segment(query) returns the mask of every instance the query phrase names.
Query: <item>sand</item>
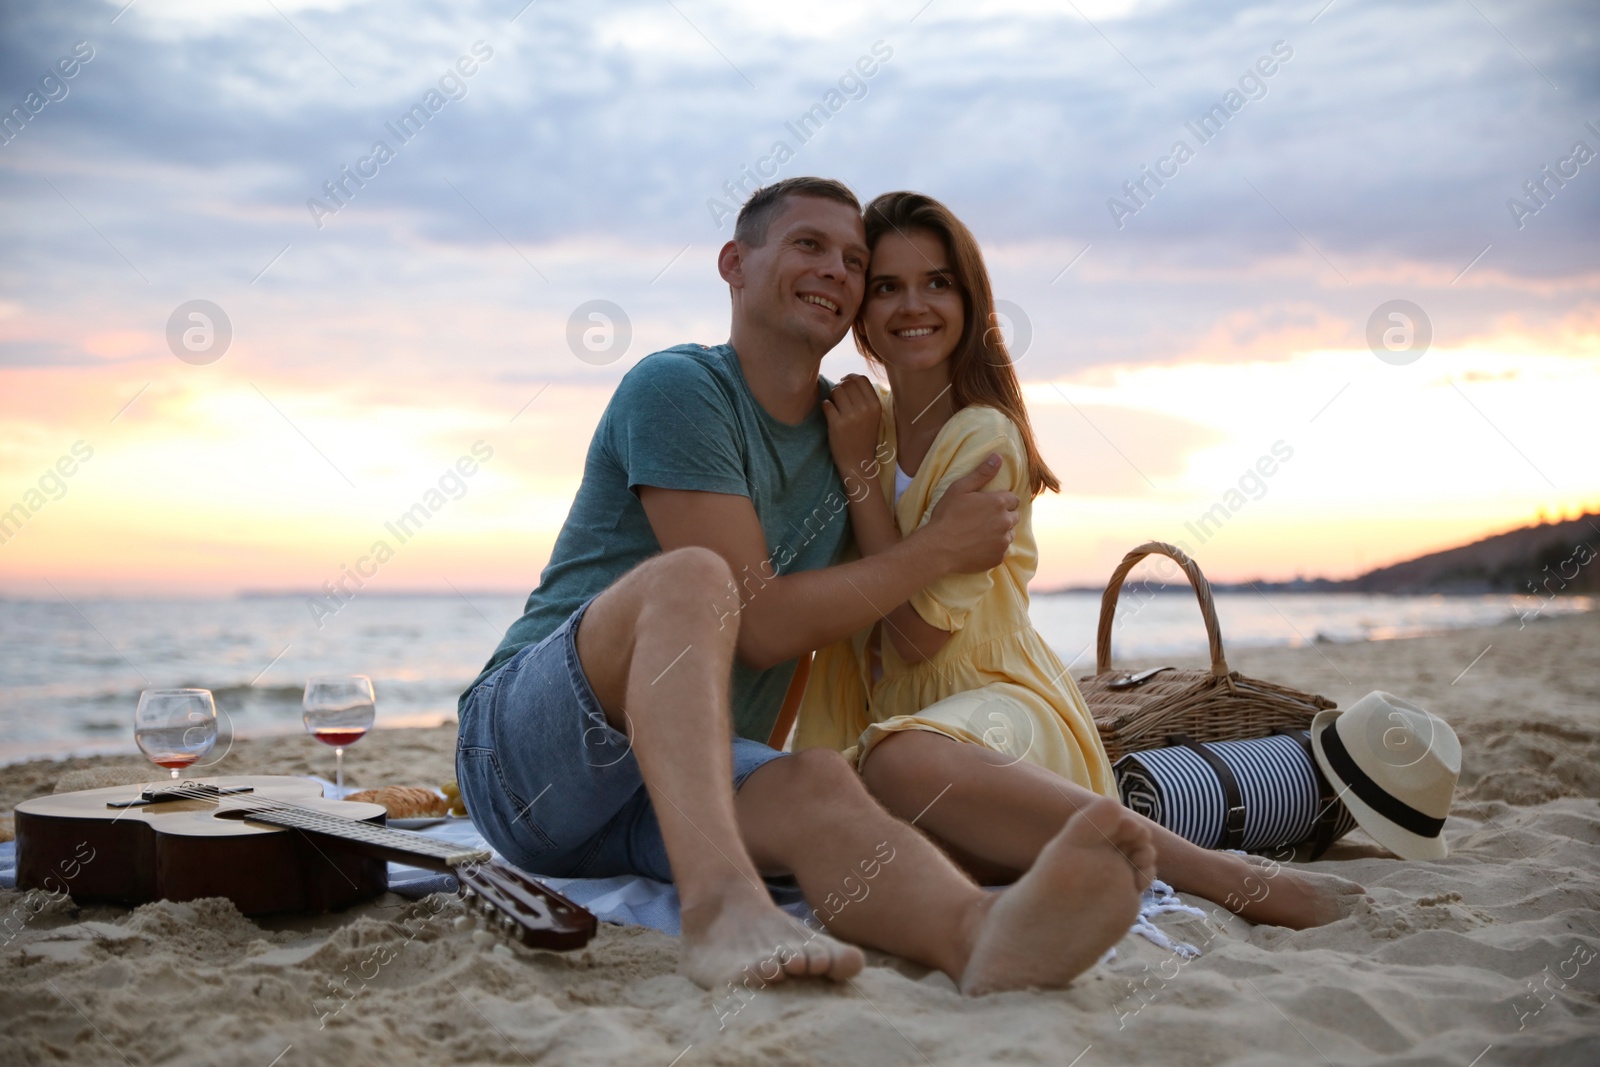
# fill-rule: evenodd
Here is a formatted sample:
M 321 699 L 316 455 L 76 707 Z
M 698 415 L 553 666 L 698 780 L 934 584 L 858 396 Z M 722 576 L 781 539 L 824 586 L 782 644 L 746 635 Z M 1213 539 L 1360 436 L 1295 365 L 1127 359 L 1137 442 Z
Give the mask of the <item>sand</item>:
M 1463 740 L 1465 771 L 1447 832 L 1453 853 L 1443 862 L 1398 862 L 1357 832 L 1315 867 L 1362 881 L 1373 900 L 1336 924 L 1306 932 L 1168 916 L 1163 928 L 1204 948 L 1188 962 L 1133 936 L 1068 990 L 962 999 L 946 978 L 877 954 L 852 987 L 805 984 L 763 992 L 720 1026 L 711 996 L 675 973 L 675 940 L 649 929 L 605 927 L 587 950 L 566 956 L 480 946 L 448 922 L 459 906 L 443 895 L 414 904 L 391 895 L 343 914 L 271 920 L 245 920 L 225 901 L 80 908 L 0 890 L 0 914 L 26 916 L 22 931 L 0 947 L 0 1063 L 9 1064 L 582 1064 L 1080 1064 L 1436 1064 L 1454 1067 L 1600 1063 L 1600 614 L 1380 643 L 1241 651 L 1230 658 L 1235 669 L 1322 692 L 1345 705 L 1374 687 L 1409 696 L 1452 721 Z M 377 733 L 349 753 L 354 782 L 432 783 L 450 777 L 452 728 Z M 328 773 L 328 751 L 305 737 L 237 743 L 218 770 L 236 773 Z M 0 810 L 44 791 L 70 771 L 139 766 L 134 758 L 103 757 L 0 767 Z

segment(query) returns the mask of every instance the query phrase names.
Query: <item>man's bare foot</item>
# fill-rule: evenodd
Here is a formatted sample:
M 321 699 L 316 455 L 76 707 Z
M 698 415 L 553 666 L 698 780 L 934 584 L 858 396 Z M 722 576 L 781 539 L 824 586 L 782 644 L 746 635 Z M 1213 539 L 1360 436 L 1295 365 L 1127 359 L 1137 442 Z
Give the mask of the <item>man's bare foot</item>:
M 679 971 L 703 987 L 713 989 L 728 982 L 766 984 L 790 977 L 819 976 L 842 982 L 862 971 L 866 959 L 859 948 L 839 942 L 819 931 L 813 931 L 765 899 L 722 900 L 719 904 L 684 908 Z
M 977 928 L 973 949 L 959 983 L 963 992 L 972 995 L 1029 987 L 1060 988 L 1094 964 L 1106 950 L 1125 936 L 1139 912 L 1140 894 L 1154 876 L 1156 854 L 1149 829 L 1118 802 L 1103 797 L 1081 808 L 1041 852 L 1035 864 L 1015 884 L 984 902 L 988 907 Z
M 1302 929 L 1329 924 L 1347 915 L 1366 891 L 1360 884 L 1331 874 L 1294 869 L 1263 857 L 1253 856 L 1242 857 L 1223 854 L 1230 863 L 1229 883 L 1236 885 L 1218 902 L 1242 917 L 1256 923 Z

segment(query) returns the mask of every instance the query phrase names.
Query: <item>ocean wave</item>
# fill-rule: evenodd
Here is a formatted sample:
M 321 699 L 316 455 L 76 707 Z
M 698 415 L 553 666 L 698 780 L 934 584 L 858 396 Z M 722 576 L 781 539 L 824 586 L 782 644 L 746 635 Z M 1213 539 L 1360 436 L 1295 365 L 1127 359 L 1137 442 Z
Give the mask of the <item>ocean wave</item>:
M 266 703 L 281 702 L 299 706 L 303 698 L 304 687 L 299 685 L 254 686 L 247 684 L 235 684 L 210 688 L 216 701 L 262 702 Z

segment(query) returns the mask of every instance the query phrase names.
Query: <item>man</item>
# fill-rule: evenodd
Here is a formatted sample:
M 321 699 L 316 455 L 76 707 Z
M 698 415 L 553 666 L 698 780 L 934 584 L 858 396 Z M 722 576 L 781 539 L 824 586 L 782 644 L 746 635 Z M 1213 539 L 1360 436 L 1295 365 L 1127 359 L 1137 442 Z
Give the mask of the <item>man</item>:
M 819 362 L 846 334 L 863 296 L 867 253 L 858 201 L 837 181 L 796 177 L 761 190 L 745 205 L 718 262 L 733 297 L 730 342 L 713 348 L 689 344 L 647 356 L 623 378 L 594 435 L 579 492 L 528 607 L 461 701 L 458 775 L 468 808 L 485 837 L 512 862 L 538 873 L 579 877 L 634 873 L 675 881 L 683 910 L 681 971 L 708 988 L 760 967 L 762 979 L 813 974 L 843 981 L 864 966 L 859 949 L 809 930 L 775 906 L 761 878 L 792 873 L 813 905 L 839 895 L 871 872 L 871 891 L 826 916 L 829 933 L 942 970 L 971 994 L 1031 985 L 1063 986 L 1127 931 L 1154 865 L 1148 833 L 1113 801 L 1086 806 L 1015 886 L 997 895 L 980 889 L 924 837 L 880 808 L 838 754 L 817 750 L 788 756 L 764 746 L 798 656 L 873 623 L 926 585 L 950 573 L 988 571 L 1010 544 L 1017 500 L 1009 493 L 980 491 L 999 468 L 996 456 L 949 489 L 930 522 L 887 553 L 832 566 L 848 535 L 843 489 L 829 455 Z

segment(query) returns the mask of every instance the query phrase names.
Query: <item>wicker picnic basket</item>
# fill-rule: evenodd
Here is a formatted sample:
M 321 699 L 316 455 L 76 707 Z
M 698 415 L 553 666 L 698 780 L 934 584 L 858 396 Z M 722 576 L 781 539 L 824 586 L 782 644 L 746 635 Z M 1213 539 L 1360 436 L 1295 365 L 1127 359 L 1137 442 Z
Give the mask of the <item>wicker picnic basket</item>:
M 1098 628 L 1096 674 L 1079 678 L 1079 685 L 1112 762 L 1128 753 L 1166 746 L 1170 735 L 1185 734 L 1199 742 L 1236 740 L 1266 736 L 1281 728 L 1307 730 L 1316 712 L 1336 707 L 1333 701 L 1292 688 L 1240 675 L 1227 667 L 1210 585 L 1193 560 L 1178 547 L 1151 541 L 1129 552 L 1113 573 L 1103 596 Z M 1111 639 L 1117 604 L 1124 579 L 1137 563 L 1153 553 L 1169 557 L 1182 567 L 1197 595 L 1209 641 L 1211 662 L 1210 669 L 1163 668 L 1137 674 L 1111 669 Z

